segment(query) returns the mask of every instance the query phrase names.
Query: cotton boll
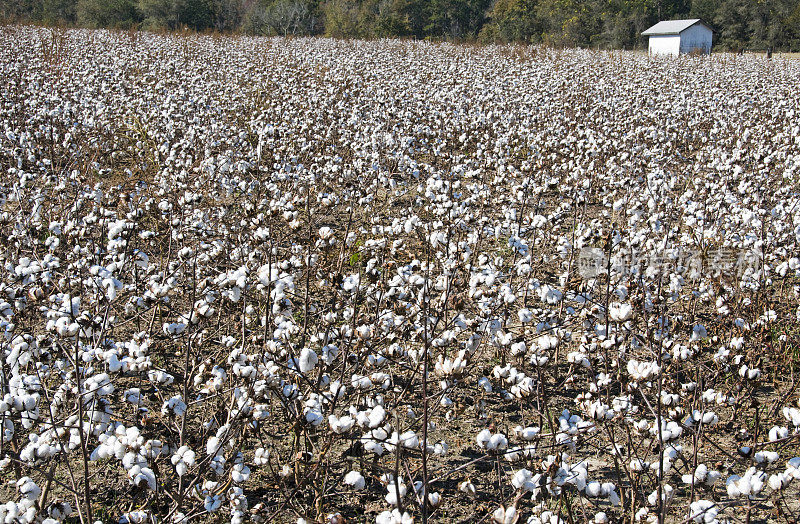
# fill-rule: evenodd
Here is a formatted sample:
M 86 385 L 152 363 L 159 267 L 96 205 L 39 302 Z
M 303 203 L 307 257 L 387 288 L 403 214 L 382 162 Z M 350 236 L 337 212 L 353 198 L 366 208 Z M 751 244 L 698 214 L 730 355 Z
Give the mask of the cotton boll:
M 630 319 L 632 315 L 633 310 L 631 305 L 629 304 L 612 303 L 609 307 L 609 312 L 611 319 L 616 322 L 624 322 Z
M 29 500 L 34 501 L 38 498 L 42 491 L 30 477 L 22 477 L 16 482 L 16 486 L 21 496 L 25 499 Z
M 315 368 L 318 362 L 318 355 L 314 351 L 309 348 L 302 348 L 300 356 L 297 361 L 297 365 L 300 372 L 305 373 L 309 372 Z
M 602 488 L 601 483 L 596 481 L 592 481 L 587 484 L 585 488 L 585 492 L 588 497 L 599 497 L 602 492 Z
M 694 522 L 706 524 L 712 524 L 717 522 L 716 518 L 719 510 L 718 509 L 714 502 L 707 500 L 700 500 L 690 504 L 690 516 Z
M 469 497 L 474 498 L 476 497 L 476 489 L 474 485 L 469 480 L 465 480 L 459 484 L 458 489 L 463 493 L 467 494 Z
M 413 524 L 414 520 L 412 516 L 407 512 L 401 512 L 397 509 L 392 509 L 394 510 L 381 512 L 376 518 L 376 524 Z
M 768 437 L 770 442 L 774 442 L 783 439 L 787 438 L 789 434 L 788 429 L 784 427 L 774 426 L 769 430 Z
M 512 478 L 511 483 L 517 490 L 523 489 L 528 491 L 532 491 L 536 488 L 531 481 L 531 477 L 532 475 L 530 471 L 526 469 L 521 469 L 516 472 Z
M 508 446 L 508 441 L 506 437 L 500 433 L 492 435 L 486 445 L 486 449 L 491 450 L 505 450 Z
M 344 477 L 344 483 L 352 487 L 353 489 L 358 491 L 364 489 L 366 483 L 365 479 L 359 472 L 355 471 L 351 471 Z
M 485 450 L 492 436 L 491 432 L 487 429 L 483 429 L 483 430 L 479 432 L 476 438 L 477 445 Z
M 394 482 L 387 485 L 387 493 L 384 498 L 390 505 L 397 506 L 399 501 L 397 497 L 399 493 L 400 500 L 401 499 L 406 496 L 407 490 L 406 486 L 401 482 L 398 484 L 394 483 Z
M 561 292 L 555 288 L 549 285 L 545 285 L 540 288 L 539 293 L 542 302 L 552 305 L 558 304 L 562 300 L 563 296 Z
M 693 327 L 691 338 L 692 341 L 698 341 L 706 339 L 708 335 L 706 328 L 702 324 L 698 324 Z
M 251 472 L 249 467 L 243 464 L 239 463 L 234 466 L 231 472 L 232 481 L 236 483 L 241 483 L 246 481 L 249 477 Z
M 497 524 L 514 524 L 518 521 L 520 516 L 517 511 L 516 507 L 512 506 L 506 507 L 500 505 L 492 514 L 492 521 Z
M 346 415 L 340 418 L 338 418 L 333 415 L 329 415 L 328 420 L 330 426 L 334 433 L 341 434 L 348 432 L 355 425 L 355 420 L 349 416 Z
M 531 426 L 523 428 L 522 426 L 517 426 L 514 430 L 515 435 L 523 440 L 527 441 L 531 441 L 537 438 L 541 428 Z

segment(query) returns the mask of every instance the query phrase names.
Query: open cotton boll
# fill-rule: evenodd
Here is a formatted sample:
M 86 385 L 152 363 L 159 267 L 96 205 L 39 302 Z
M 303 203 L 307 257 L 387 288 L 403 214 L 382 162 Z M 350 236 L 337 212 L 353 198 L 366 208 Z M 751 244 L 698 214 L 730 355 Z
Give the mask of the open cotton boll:
M 538 436 L 541 428 L 537 427 L 531 426 L 523 428 L 523 427 L 518 425 L 514 429 L 514 434 L 520 438 L 526 441 L 530 441 L 536 439 Z
M 522 489 L 528 491 L 533 491 L 536 487 L 532 481 L 532 472 L 526 469 L 521 469 L 516 472 L 512 478 L 511 483 L 517 490 Z
M 195 462 L 195 452 L 185 445 L 179 448 L 171 457 L 171 463 L 175 466 L 177 474 L 181 476 L 185 475 L 189 468 L 193 466 Z
M 309 372 L 315 368 L 318 362 L 318 355 L 314 351 L 309 348 L 303 348 L 297 361 L 297 366 L 300 372 L 305 373 Z
M 476 442 L 481 448 L 486 449 L 487 445 L 492 437 L 491 431 L 487 429 L 482 429 L 478 434 L 476 438 Z
M 41 489 L 37 485 L 30 477 L 22 477 L 16 482 L 16 486 L 21 496 L 25 499 L 33 501 L 37 500 L 41 493 Z
M 612 303 L 609 307 L 609 312 L 611 320 L 618 322 L 623 322 L 629 320 L 632 316 L 633 310 L 631 305 L 626 303 Z
M 232 481 L 236 483 L 241 483 L 246 481 L 250 476 L 251 471 L 249 467 L 241 463 L 237 463 L 232 469 L 231 474 Z
M 344 484 L 351 486 L 355 490 L 360 490 L 364 489 L 366 483 L 365 479 L 359 472 L 355 471 L 350 471 L 344 478 Z
M 539 294 L 542 302 L 550 305 L 554 305 L 560 303 L 564 295 L 557 289 L 549 285 L 543 285 L 539 290 Z
M 506 437 L 502 433 L 498 433 L 491 436 L 486 444 L 486 450 L 505 450 L 508 446 L 508 441 Z
M 690 504 L 690 517 L 695 523 L 710 524 L 715 524 L 717 521 L 717 517 L 719 510 L 715 503 L 709 500 L 699 500 Z
M 787 438 L 789 435 L 788 429 L 785 427 L 774 426 L 769 430 L 768 437 L 770 442 L 774 442 L 783 439 Z
M 398 497 L 398 493 L 401 500 L 405 496 L 407 492 L 407 488 L 401 480 L 399 483 L 392 482 L 387 485 L 387 493 L 384 498 L 390 505 L 397 506 L 399 502 Z
M 330 426 L 334 433 L 341 434 L 348 432 L 355 425 L 355 420 L 351 417 L 346 415 L 339 418 L 333 415 L 329 415 L 328 420 Z
M 492 514 L 492 521 L 496 524 L 514 524 L 518 521 L 520 516 L 515 506 L 503 507 L 505 506 L 499 506 Z
M 792 475 L 785 472 L 780 472 L 769 476 L 768 483 L 770 488 L 776 491 L 779 491 L 785 488 L 794 480 Z
M 378 514 L 375 520 L 376 524 L 414 524 L 414 518 L 407 512 L 400 512 L 397 508 L 390 511 L 384 511 Z
M 698 324 L 693 327 L 691 338 L 692 341 L 698 341 L 706 339 L 708 335 L 706 327 L 700 324 Z
M 756 495 L 762 491 L 767 476 L 764 472 L 756 470 L 756 468 L 752 467 L 747 470 L 743 476 L 734 475 L 730 476 L 726 482 L 726 489 L 729 496 L 733 498 L 741 496 L 751 496 Z
M 131 484 L 137 486 L 146 486 L 150 491 L 155 491 L 157 487 L 157 483 L 155 475 L 152 469 L 148 467 L 143 467 L 139 465 L 135 465 L 130 469 L 128 470 L 128 474 Z

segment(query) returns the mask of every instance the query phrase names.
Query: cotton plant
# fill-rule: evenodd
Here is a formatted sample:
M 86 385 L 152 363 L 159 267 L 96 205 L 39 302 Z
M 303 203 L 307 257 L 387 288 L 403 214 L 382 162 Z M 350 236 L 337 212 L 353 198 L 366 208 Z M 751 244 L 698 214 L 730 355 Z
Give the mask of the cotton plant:
M 642 489 L 631 510 L 638 521 L 654 520 L 659 504 L 701 523 L 723 519 L 716 462 L 695 447 L 739 452 L 741 478 L 727 474 L 732 505 L 763 497 L 767 506 L 795 494 L 796 465 L 788 452 L 800 424 L 800 414 L 791 395 L 759 419 L 759 432 L 740 433 L 758 408 L 747 403 L 790 355 L 792 327 L 798 323 L 798 173 L 794 63 L 744 56 L 656 62 L 631 52 L 609 58 L 599 51 L 495 46 L 472 48 L 426 42 L 240 38 L 8 27 L 0 39 L 3 73 L 0 145 L 4 166 L 0 182 L 0 354 L 3 364 L 1 468 L 15 484 L 2 508 L 5 521 L 62 521 L 93 509 L 80 476 L 48 479 L 48 464 L 59 462 L 84 472 L 95 496 L 99 470 L 117 489 L 116 521 L 274 518 L 276 506 L 252 497 L 267 484 L 305 519 L 337 523 L 352 517 L 338 504 L 346 497 L 377 499 L 379 522 L 420 522 L 422 510 L 435 519 L 463 500 L 473 500 L 498 522 L 560 522 L 566 515 L 554 507 L 566 489 L 590 504 L 587 520 L 608 523 L 624 515 L 615 504 L 631 475 Z M 45 60 L 46 44 L 63 38 L 68 52 L 61 64 Z M 611 100 L 631 118 L 608 118 L 601 101 Z M 732 97 L 714 97 L 706 82 L 730 84 Z M 480 473 L 482 463 L 496 465 L 501 484 Z M 669 124 L 676 107 L 682 107 L 682 126 Z M 722 437 L 732 430 L 742 441 L 733 446 Z M 440 481 L 457 468 L 450 488 Z

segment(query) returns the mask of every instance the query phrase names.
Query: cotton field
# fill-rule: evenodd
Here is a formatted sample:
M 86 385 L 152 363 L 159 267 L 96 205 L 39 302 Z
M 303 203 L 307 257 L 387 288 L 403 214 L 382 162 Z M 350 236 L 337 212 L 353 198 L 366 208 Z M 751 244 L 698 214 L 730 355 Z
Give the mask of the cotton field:
M 0 516 L 6 522 L 294 522 L 677 523 L 800 521 L 800 249 L 800 61 L 729 55 L 654 60 L 643 54 L 505 46 L 476 47 L 406 41 L 347 41 L 53 30 L 9 25 L 0 29 L 0 297 L 2 416 Z

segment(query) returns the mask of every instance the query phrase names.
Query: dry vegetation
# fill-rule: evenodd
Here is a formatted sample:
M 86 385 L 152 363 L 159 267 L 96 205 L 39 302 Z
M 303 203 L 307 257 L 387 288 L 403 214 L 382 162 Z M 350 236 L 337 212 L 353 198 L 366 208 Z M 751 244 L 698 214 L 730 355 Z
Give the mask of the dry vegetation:
M 797 522 L 800 414 L 797 403 L 800 208 L 800 62 L 751 56 L 657 59 L 633 53 L 384 41 L 235 38 L 50 30 L 12 26 L 0 29 L 0 309 L 2 466 L 5 522 L 248 522 L 612 522 Z

